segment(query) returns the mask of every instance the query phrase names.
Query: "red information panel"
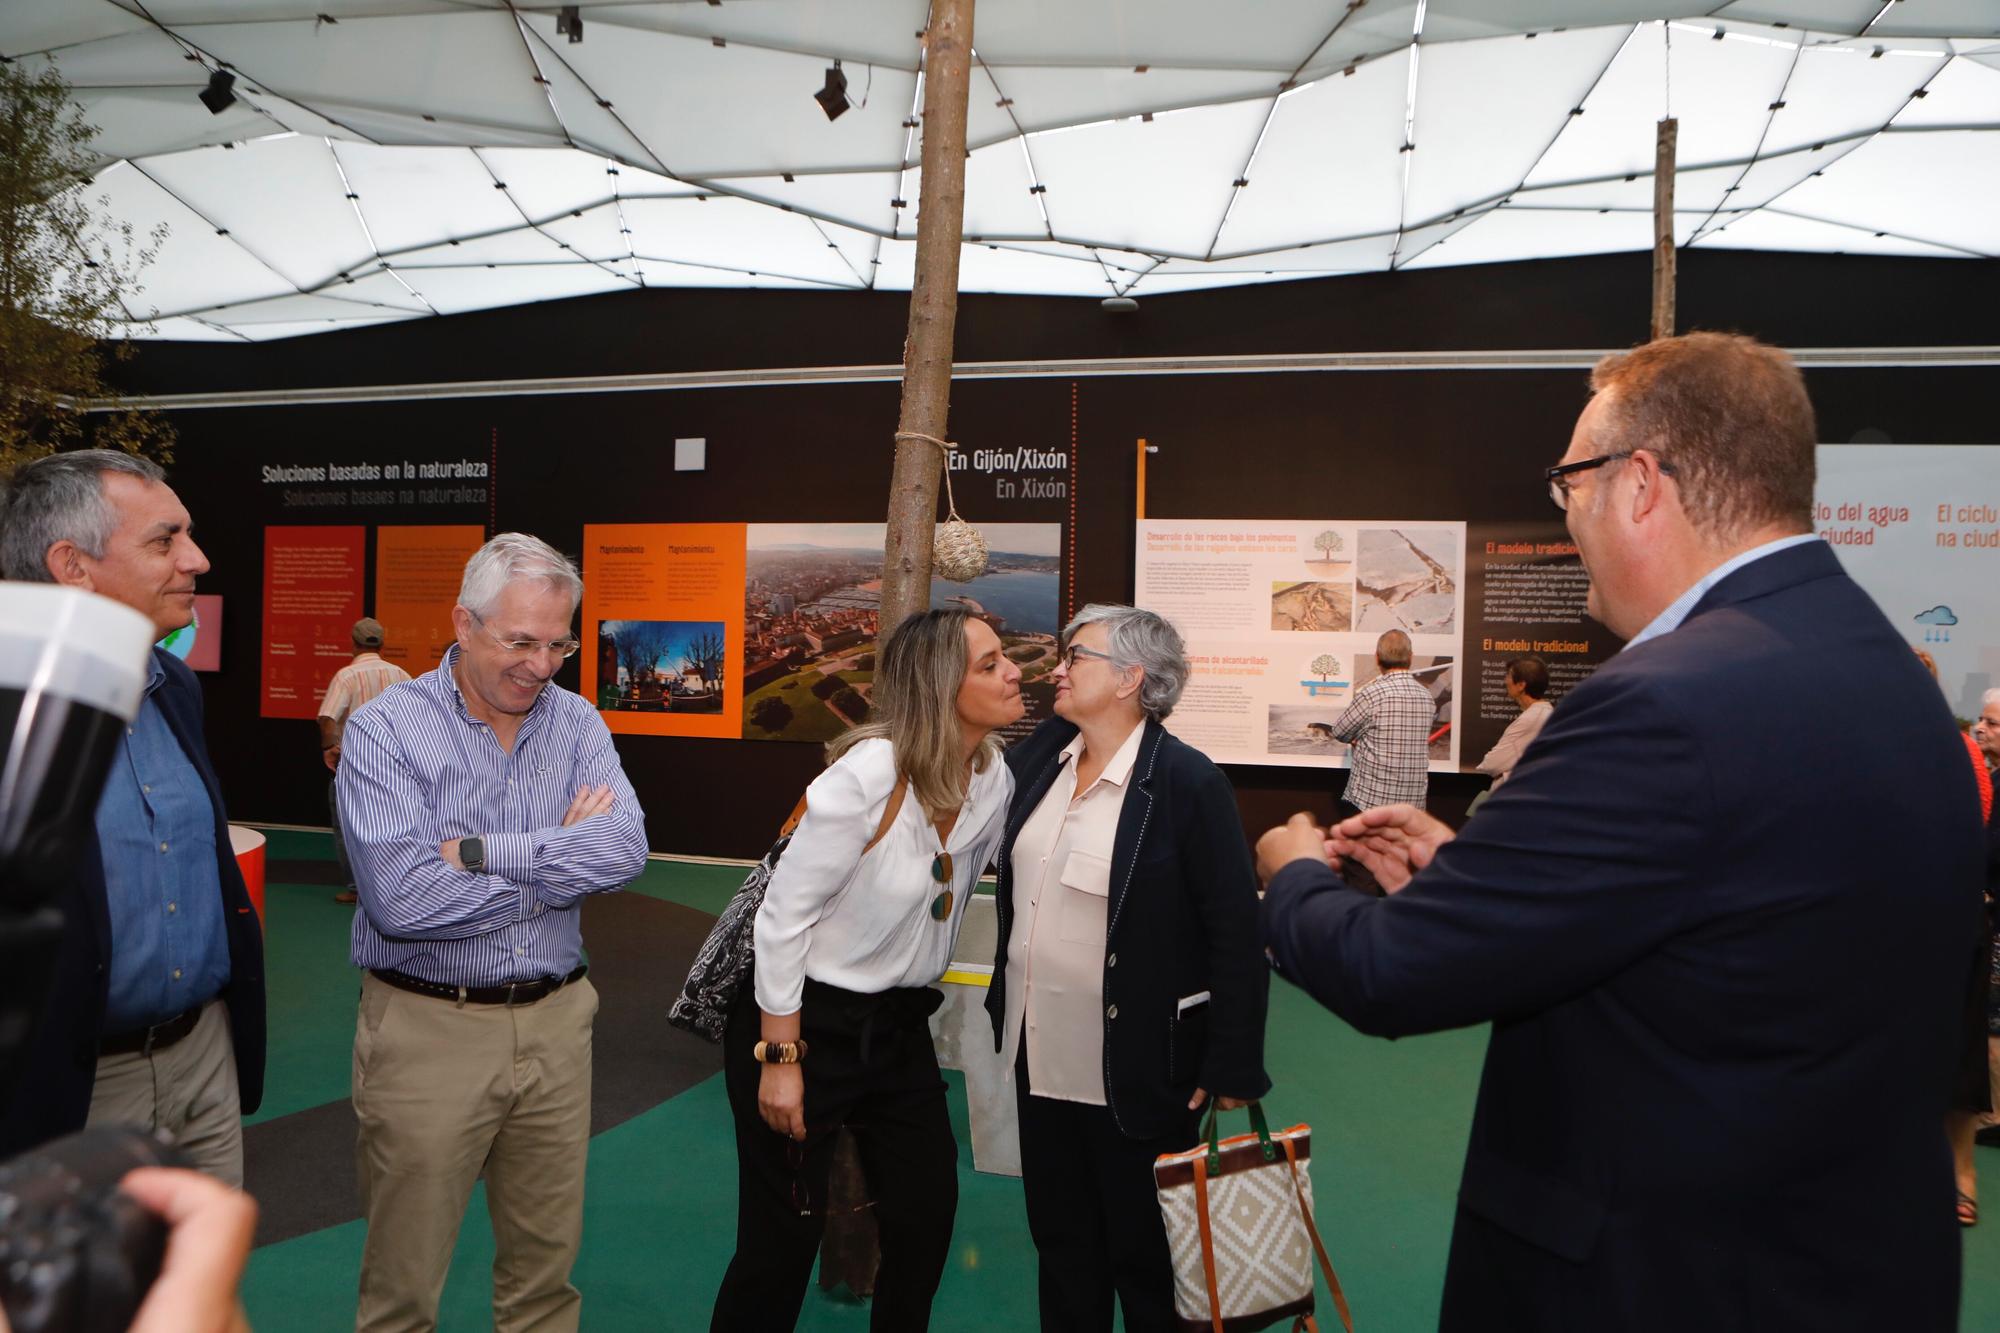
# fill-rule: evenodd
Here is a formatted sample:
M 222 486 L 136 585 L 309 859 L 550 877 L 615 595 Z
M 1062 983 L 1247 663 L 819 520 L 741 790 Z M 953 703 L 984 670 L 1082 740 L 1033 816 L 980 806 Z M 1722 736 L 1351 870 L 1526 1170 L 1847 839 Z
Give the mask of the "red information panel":
M 352 624 L 362 616 L 366 529 L 360 526 L 274 526 L 265 528 L 263 615 L 264 646 L 259 715 L 266 717 L 310 719 L 314 717 L 332 675 L 353 658 Z

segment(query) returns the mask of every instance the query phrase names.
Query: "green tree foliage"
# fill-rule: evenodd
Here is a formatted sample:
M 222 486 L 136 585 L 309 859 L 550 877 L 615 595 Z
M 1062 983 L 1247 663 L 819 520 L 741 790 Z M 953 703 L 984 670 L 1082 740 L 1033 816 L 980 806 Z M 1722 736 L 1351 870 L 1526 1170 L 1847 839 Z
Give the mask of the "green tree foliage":
M 783 699 L 773 695 L 760 700 L 752 707 L 750 721 L 767 732 L 776 733 L 783 731 L 793 720 L 793 710 Z
M 1323 682 L 1333 674 L 1337 674 L 1341 668 L 1340 659 L 1330 654 L 1322 654 L 1313 659 L 1309 666 L 1309 670 L 1319 675 Z
M 845 687 L 845 682 L 835 675 L 822 675 L 810 685 L 811 692 L 822 700 L 827 700 Z
M 870 711 L 870 705 L 859 693 L 850 687 L 843 687 L 834 694 L 830 702 L 843 715 L 857 724 L 867 721 Z
M 108 362 L 130 356 L 127 301 L 143 290 L 138 278 L 166 237 L 164 224 L 141 238 L 132 226 L 103 219 L 108 197 L 89 197 L 89 177 L 97 160 L 90 147 L 94 134 L 53 66 L 34 71 L 17 62 L 0 65 L 0 475 L 55 450 L 91 445 L 171 458 L 172 426 L 156 413 L 130 409 L 89 414 L 87 407 L 116 395 L 104 379 Z
M 1329 530 L 1320 532 L 1314 539 L 1313 544 L 1322 554 L 1324 560 L 1331 561 L 1334 555 L 1344 548 L 1343 537 L 1336 531 Z

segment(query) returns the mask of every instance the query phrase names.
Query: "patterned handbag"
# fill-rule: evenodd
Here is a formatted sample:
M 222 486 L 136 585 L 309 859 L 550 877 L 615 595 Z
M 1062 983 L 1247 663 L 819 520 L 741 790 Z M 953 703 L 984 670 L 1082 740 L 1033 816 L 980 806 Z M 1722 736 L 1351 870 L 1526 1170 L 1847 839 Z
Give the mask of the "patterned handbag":
M 1314 1223 L 1309 1173 L 1310 1128 L 1303 1124 L 1272 1134 L 1259 1103 L 1248 1106 L 1254 1132 L 1218 1141 L 1216 1114 L 1212 1101 L 1204 1144 L 1156 1159 L 1155 1182 L 1175 1268 L 1177 1316 L 1186 1333 L 1245 1333 L 1291 1318 L 1293 1330 L 1315 1332 L 1313 1266 L 1315 1255 L 1346 1332 L 1354 1330 L 1345 1296 Z
M 714 1043 L 722 1042 L 730 1009 L 754 961 L 754 923 L 775 868 L 807 810 L 807 797 L 802 795 L 772 846 L 753 868 L 720 915 L 698 952 L 679 996 L 669 1010 L 668 1022 Z M 900 810 L 908 779 L 899 778 L 874 834 L 863 850 L 863 856 L 880 841 Z
M 749 873 L 718 918 L 697 953 L 680 995 L 669 1009 L 668 1022 L 714 1043 L 722 1042 L 729 1012 L 754 957 L 754 920 L 762 904 L 768 883 L 807 806 L 803 794 L 780 830 L 779 837 Z

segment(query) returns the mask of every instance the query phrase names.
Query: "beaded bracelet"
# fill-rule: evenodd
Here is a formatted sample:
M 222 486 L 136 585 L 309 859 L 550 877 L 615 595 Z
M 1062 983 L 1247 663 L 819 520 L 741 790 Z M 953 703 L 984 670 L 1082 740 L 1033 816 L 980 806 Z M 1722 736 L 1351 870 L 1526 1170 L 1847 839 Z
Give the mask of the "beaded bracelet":
M 800 1064 L 807 1054 L 808 1046 L 804 1040 L 785 1042 L 771 1042 L 759 1040 L 753 1048 L 754 1059 L 760 1063 L 777 1064 Z

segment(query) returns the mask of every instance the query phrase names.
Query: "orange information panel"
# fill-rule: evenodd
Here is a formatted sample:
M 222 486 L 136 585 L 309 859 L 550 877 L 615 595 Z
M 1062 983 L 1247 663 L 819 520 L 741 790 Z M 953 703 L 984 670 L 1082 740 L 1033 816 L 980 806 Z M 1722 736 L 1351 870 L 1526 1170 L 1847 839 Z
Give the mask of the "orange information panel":
M 610 730 L 630 734 L 740 738 L 742 730 L 742 673 L 746 532 L 743 524 L 585 525 L 581 692 L 596 703 Z
M 331 677 L 352 658 L 351 629 L 361 614 L 366 529 L 360 526 L 269 526 L 265 530 L 262 663 L 260 717 L 313 719 Z
M 385 642 L 380 655 L 415 677 L 436 667 L 455 638 L 452 616 L 467 559 L 485 542 L 485 530 L 479 525 L 400 525 L 378 527 L 376 537 L 375 617 L 384 626 Z

